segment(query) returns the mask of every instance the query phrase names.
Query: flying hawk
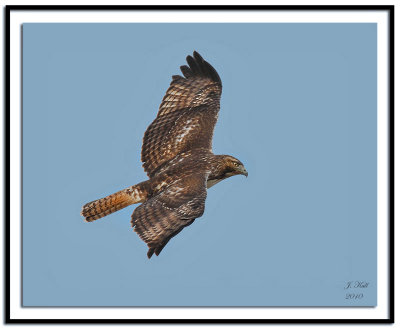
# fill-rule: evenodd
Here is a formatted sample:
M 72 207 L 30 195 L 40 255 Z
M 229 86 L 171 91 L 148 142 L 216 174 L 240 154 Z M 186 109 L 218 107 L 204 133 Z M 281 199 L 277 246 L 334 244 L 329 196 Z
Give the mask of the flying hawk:
M 222 86 L 220 78 L 216 70 L 196 52 L 186 58 L 188 65 L 180 66 L 183 76 L 175 75 L 162 101 L 156 118 L 147 129 L 144 135 L 141 156 L 142 162 L 149 179 L 103 198 L 85 204 L 81 212 L 87 222 L 91 222 L 133 204 L 142 203 L 132 214 L 131 224 L 134 230 L 149 247 L 147 255 L 149 259 L 154 253 L 158 256 L 170 239 L 176 235 L 185 227 L 193 223 L 195 219 L 203 215 L 207 193 L 207 189 L 226 178 L 239 174 L 247 176 L 247 172 L 240 160 L 228 155 L 214 155 L 212 151 L 212 142 L 213 132 L 218 116 Z

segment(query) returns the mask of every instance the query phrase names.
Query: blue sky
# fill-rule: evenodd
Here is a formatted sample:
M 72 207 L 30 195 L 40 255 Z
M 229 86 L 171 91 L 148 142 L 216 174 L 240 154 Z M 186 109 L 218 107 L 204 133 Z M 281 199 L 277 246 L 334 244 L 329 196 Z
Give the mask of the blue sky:
M 376 24 L 23 24 L 23 305 L 29 306 L 371 306 L 376 304 Z M 215 130 L 213 147 L 216 154 L 230 154 L 241 160 L 249 171 L 249 177 L 232 177 L 209 190 L 204 215 L 170 241 L 159 257 L 146 258 L 147 247 L 130 228 L 130 217 L 135 205 L 92 223 L 85 223 L 79 213 L 83 204 L 147 179 L 139 161 L 143 133 L 156 115 L 159 104 L 174 74 L 179 74 L 179 67 L 194 49 L 216 68 L 223 82 L 220 117 Z M 345 299 L 345 282 L 357 280 L 371 282 L 362 299 L 356 301 Z

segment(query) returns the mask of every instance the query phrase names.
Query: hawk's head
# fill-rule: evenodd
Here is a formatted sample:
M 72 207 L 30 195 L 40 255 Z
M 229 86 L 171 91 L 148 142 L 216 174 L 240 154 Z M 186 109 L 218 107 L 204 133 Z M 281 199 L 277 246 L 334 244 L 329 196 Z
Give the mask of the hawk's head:
M 239 175 L 239 174 L 243 175 L 248 176 L 248 173 L 243 164 L 241 161 L 231 156 L 224 156 L 225 167 L 226 173 L 225 175 L 229 177 L 230 176 Z

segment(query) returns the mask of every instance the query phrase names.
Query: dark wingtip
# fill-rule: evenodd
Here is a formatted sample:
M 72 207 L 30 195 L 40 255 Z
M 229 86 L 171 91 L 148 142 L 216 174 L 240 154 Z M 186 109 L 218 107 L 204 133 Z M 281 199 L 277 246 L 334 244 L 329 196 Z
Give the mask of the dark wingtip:
M 178 80 L 182 79 L 182 76 L 178 75 L 173 75 L 172 78 L 174 80 Z
M 156 256 L 160 256 L 159 255 L 171 238 L 176 235 L 176 234 L 180 232 L 180 230 L 173 235 L 168 237 L 168 238 L 164 240 L 157 246 L 156 245 L 155 252 Z
M 189 79 L 190 78 L 198 76 L 202 77 L 206 77 L 219 84 L 222 86 L 221 80 L 217 72 L 212 65 L 205 61 L 201 55 L 197 51 L 193 51 L 193 56 L 188 55 L 186 58 L 188 65 L 184 65 L 180 67 L 181 70 L 185 78 Z M 176 80 L 178 76 L 174 76 L 172 80 Z
M 188 66 L 184 65 L 180 67 L 181 70 L 185 78 L 190 78 L 192 76 L 192 72 Z
M 200 54 L 195 50 L 193 53 L 193 57 L 198 61 L 204 61 L 204 60 Z
M 154 253 L 155 249 L 156 248 L 149 248 L 148 253 L 147 251 L 147 255 L 148 259 L 150 259 Z

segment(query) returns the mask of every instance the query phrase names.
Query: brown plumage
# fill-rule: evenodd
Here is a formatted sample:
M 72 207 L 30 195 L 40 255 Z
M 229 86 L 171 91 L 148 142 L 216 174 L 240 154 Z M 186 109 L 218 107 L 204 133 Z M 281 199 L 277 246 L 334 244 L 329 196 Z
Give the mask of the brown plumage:
M 188 66 L 180 66 L 184 77 L 175 75 L 162 101 L 156 118 L 147 129 L 144 136 L 141 156 L 144 168 L 149 177 L 148 180 L 115 193 L 111 195 L 84 205 L 81 213 L 87 221 L 93 221 L 133 204 L 143 203 L 133 211 L 131 223 L 134 230 L 149 247 L 147 255 L 150 259 L 154 253 L 158 255 L 170 239 L 204 213 L 207 189 L 224 179 L 239 174 L 248 175 L 242 163 L 234 157 L 226 155 L 213 155 L 212 150 L 212 142 L 213 132 L 218 116 L 222 86 L 220 78 L 216 70 L 196 52 L 192 56 L 187 57 Z

